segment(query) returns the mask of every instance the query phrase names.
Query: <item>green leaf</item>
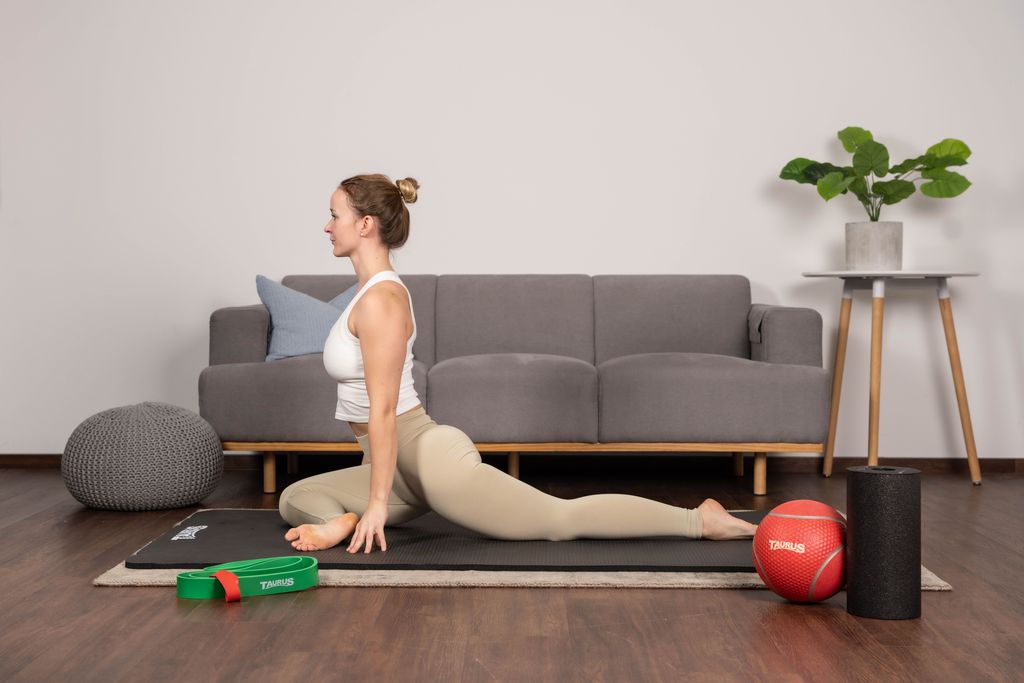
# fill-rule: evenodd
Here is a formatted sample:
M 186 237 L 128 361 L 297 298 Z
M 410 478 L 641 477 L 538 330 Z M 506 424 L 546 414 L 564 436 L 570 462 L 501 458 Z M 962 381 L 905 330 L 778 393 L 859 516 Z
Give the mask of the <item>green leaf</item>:
M 950 166 L 964 165 L 968 163 L 964 158 L 953 155 L 938 157 L 927 153 L 925 164 L 928 168 L 944 168 Z
M 864 203 L 869 202 L 870 198 L 867 191 L 866 182 L 864 178 L 860 176 L 856 176 L 849 186 L 849 190 L 854 193 L 858 200 Z
M 803 158 L 795 158 L 785 165 L 780 173 L 779 177 L 783 179 L 793 180 L 799 183 L 807 183 L 814 184 L 815 181 L 805 179 L 803 174 L 805 169 L 809 166 L 818 163 L 809 159 Z
M 913 183 L 906 180 L 895 179 L 888 181 L 883 181 L 875 182 L 872 187 L 872 191 L 882 197 L 883 204 L 889 205 L 894 204 L 908 197 L 914 193 L 915 187 Z
M 870 140 L 860 144 L 853 157 L 853 166 L 858 175 L 866 175 L 871 171 L 877 176 L 884 176 L 888 171 L 889 155 L 886 147 L 876 141 Z
M 914 169 L 919 165 L 926 164 L 928 159 L 932 159 L 935 157 L 926 154 L 915 158 L 909 158 L 890 168 L 889 172 L 893 174 L 902 174 Z
M 829 173 L 817 181 L 817 190 L 820 196 L 827 201 L 845 191 L 855 178 L 851 177 L 844 177 L 840 171 L 835 171 Z
M 915 169 L 919 170 L 930 168 L 945 168 L 949 166 L 965 165 L 968 162 L 959 156 L 950 155 L 938 157 L 934 154 L 930 153 L 914 158 L 908 159 L 890 168 L 888 173 L 897 174 L 902 174 Z
M 828 174 L 827 164 L 816 162 L 804 168 L 803 177 L 803 182 L 814 184 L 816 184 L 818 180 Z
M 927 153 L 932 154 L 936 157 L 953 156 L 961 158 L 965 161 L 970 156 L 971 151 L 967 145 L 959 140 L 951 138 L 947 138 L 928 148 Z
M 969 180 L 960 174 L 943 168 L 937 168 L 923 170 L 921 176 L 931 181 L 921 184 L 920 191 L 927 196 L 938 198 L 949 198 L 957 196 L 966 190 L 972 184 Z
M 813 184 L 830 173 L 837 172 L 845 176 L 842 168 L 828 162 L 818 162 L 806 167 L 803 174 L 805 181 Z
M 850 126 L 838 132 L 837 136 L 843 144 L 844 149 L 848 152 L 854 152 L 865 142 L 873 140 L 872 135 L 869 131 L 862 128 Z

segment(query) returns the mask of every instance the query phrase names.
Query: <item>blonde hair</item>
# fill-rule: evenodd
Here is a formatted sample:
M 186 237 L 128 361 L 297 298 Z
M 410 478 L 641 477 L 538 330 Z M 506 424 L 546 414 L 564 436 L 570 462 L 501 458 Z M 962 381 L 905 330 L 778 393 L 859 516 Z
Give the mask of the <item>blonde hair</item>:
M 381 174 L 361 174 L 349 178 L 341 182 L 338 187 L 346 193 L 350 207 L 361 217 L 371 215 L 377 217 L 380 225 L 379 229 L 382 242 L 392 249 L 397 249 L 405 243 L 409 234 L 410 216 L 406 204 L 413 203 L 417 200 L 419 184 L 415 178 L 407 177 L 393 182 L 388 176 Z

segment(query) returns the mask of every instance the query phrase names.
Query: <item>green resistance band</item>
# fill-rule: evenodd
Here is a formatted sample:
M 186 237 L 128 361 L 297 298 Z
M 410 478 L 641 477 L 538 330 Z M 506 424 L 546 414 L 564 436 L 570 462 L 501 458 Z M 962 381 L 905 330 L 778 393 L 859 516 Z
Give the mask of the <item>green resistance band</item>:
M 230 562 L 209 567 L 200 570 L 184 572 L 177 575 L 177 597 L 192 599 L 212 599 L 223 598 L 228 602 L 239 602 L 242 596 L 248 597 L 303 590 L 318 585 L 318 561 L 312 556 L 279 556 Z

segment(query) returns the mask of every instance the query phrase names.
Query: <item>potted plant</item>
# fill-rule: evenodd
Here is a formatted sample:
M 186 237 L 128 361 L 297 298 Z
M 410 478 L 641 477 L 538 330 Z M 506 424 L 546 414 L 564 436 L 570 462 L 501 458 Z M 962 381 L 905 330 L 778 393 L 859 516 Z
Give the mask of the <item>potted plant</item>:
M 780 178 L 816 186 L 819 195 L 826 201 L 838 195 L 852 193 L 865 209 L 870 221 L 846 222 L 846 269 L 851 270 L 898 270 L 902 268 L 902 221 L 878 221 L 882 206 L 894 204 L 912 195 L 916 190 L 915 182 L 923 181 L 919 188 L 922 194 L 936 198 L 951 198 L 963 193 L 971 184 L 969 180 L 948 167 L 965 165 L 971 151 L 964 142 L 949 137 L 927 149 L 926 153 L 890 167 L 888 150 L 865 129 L 851 126 L 839 131 L 837 135 L 845 150 L 853 154 L 852 165 L 842 167 L 801 157 L 795 158 L 783 167 Z M 882 179 L 890 174 L 892 179 Z

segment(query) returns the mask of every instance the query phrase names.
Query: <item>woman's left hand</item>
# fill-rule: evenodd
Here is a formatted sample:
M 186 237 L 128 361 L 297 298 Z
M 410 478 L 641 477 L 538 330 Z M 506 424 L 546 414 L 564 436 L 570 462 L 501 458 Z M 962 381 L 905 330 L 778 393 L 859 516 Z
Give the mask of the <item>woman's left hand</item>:
M 379 501 L 372 501 L 369 505 L 357 524 L 350 544 L 347 549 L 350 553 L 358 552 L 360 547 L 365 544 L 365 553 L 370 553 L 376 538 L 382 551 L 386 551 L 386 541 L 384 535 L 384 529 L 387 519 L 387 504 Z

